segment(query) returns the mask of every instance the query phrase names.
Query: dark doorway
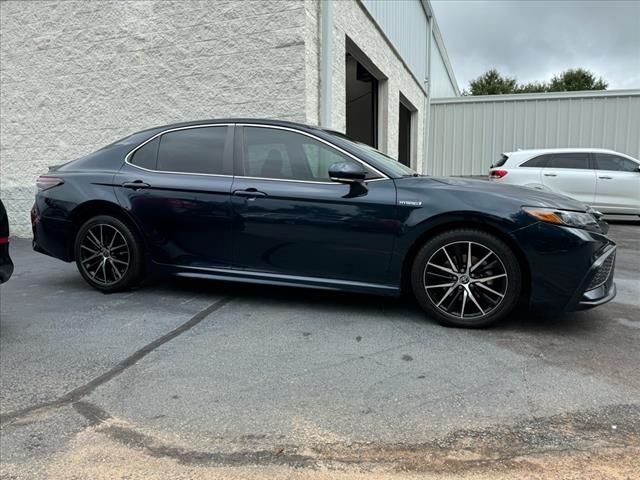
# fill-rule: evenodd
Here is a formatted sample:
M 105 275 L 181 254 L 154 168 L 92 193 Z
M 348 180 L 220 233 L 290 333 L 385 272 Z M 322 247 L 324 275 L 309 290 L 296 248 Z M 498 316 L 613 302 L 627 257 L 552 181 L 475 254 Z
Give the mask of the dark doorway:
M 411 165 L 411 131 L 412 111 L 401 102 L 399 103 L 399 133 L 398 156 L 398 161 L 403 164 L 410 167 Z
M 351 55 L 347 53 L 346 60 L 346 133 L 349 137 L 377 148 L 378 144 L 377 132 L 378 128 L 378 80 L 361 64 Z

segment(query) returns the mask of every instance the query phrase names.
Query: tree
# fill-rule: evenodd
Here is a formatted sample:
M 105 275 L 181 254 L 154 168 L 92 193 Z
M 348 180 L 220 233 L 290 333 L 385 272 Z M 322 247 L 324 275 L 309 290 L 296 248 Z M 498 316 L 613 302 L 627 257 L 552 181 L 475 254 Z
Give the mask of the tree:
M 532 82 L 530 83 L 517 86 L 514 93 L 539 93 L 548 91 L 548 84 L 544 83 L 536 82 Z
M 609 84 L 601 78 L 596 79 L 595 75 L 591 71 L 580 68 L 576 69 L 569 69 L 557 75 L 553 76 L 549 84 L 548 91 L 554 92 L 567 91 L 594 90 L 606 90 Z
M 470 92 L 464 91 L 463 95 L 482 95 L 549 92 L 574 91 L 585 90 L 606 90 L 608 86 L 607 82 L 601 78 L 597 78 L 591 71 L 580 68 L 575 69 L 569 69 L 553 76 L 550 82 L 533 82 L 526 84 L 517 84 L 515 78 L 503 76 L 495 69 L 490 70 L 470 82 Z
M 516 88 L 516 78 L 503 77 L 496 69 L 492 69 L 470 82 L 470 95 L 482 95 L 507 94 L 514 93 Z

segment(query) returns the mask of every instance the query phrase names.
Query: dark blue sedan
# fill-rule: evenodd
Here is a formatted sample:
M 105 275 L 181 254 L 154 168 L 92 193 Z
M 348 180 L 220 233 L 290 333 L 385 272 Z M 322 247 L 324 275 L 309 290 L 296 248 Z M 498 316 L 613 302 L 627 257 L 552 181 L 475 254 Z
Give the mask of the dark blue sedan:
M 597 212 L 572 199 L 525 188 L 461 179 L 424 177 L 372 148 L 321 128 L 279 121 L 247 119 L 232 119 L 191 122 L 149 129 L 124 138 L 89 155 L 52 169 L 37 180 L 38 191 L 32 213 L 34 249 L 66 261 L 75 261 L 82 276 L 91 286 L 107 293 L 132 288 L 151 272 L 235 281 L 394 295 L 410 290 L 428 315 L 445 325 L 483 327 L 502 319 L 520 302 L 569 311 L 601 305 L 616 296 L 613 276 L 616 248 Z

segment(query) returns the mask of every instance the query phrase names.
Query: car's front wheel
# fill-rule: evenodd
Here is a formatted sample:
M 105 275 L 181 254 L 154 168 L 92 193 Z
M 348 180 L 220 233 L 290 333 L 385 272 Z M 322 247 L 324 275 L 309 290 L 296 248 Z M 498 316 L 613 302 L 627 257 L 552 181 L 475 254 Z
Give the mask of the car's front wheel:
M 522 285 L 522 274 L 517 258 L 508 245 L 494 235 L 475 229 L 455 229 L 438 235 L 426 242 L 418 252 L 414 260 L 411 273 L 412 288 L 416 298 L 423 309 L 440 323 L 449 326 L 474 328 L 485 327 L 503 319 L 517 304 Z
M 119 219 L 108 215 L 101 215 L 90 219 L 81 226 L 76 236 L 74 251 L 77 267 L 84 279 L 93 287 L 104 292 L 112 292 L 125 290 L 133 286 L 140 281 L 143 270 L 143 254 L 141 245 L 132 229 Z

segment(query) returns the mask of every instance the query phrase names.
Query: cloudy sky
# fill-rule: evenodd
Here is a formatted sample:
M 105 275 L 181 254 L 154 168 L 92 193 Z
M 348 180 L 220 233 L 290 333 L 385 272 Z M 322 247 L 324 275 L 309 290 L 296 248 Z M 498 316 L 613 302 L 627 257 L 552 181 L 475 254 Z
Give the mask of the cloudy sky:
M 640 0 L 615 1 L 605 0 L 432 0 L 434 10 L 460 89 L 468 89 L 468 82 L 491 68 L 497 68 L 501 73 L 517 78 L 519 83 L 548 80 L 552 75 L 569 68 L 584 67 L 607 80 L 610 89 L 640 88 Z

